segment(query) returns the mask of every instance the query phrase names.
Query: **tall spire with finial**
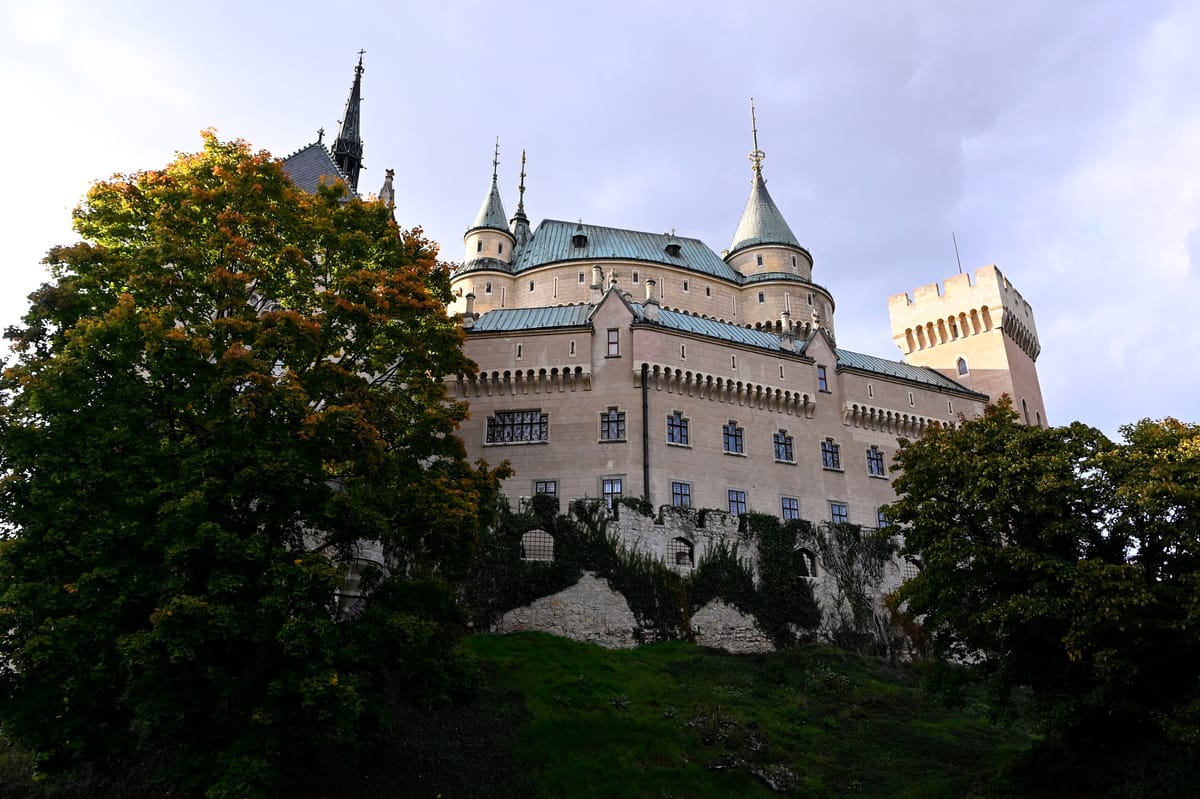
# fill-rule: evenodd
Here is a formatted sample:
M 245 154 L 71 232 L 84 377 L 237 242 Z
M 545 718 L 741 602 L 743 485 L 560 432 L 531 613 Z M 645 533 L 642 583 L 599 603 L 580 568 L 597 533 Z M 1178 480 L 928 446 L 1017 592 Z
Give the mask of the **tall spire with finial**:
M 752 191 L 726 257 L 728 261 L 738 250 L 757 245 L 781 245 L 803 249 L 768 193 L 762 173 L 762 162 L 766 155 L 758 146 L 755 106 L 751 97 L 752 135 L 754 148 L 748 156 L 753 168 Z
M 484 228 L 500 230 L 510 234 L 498 187 L 499 141 L 497 136 L 493 161 L 493 170 L 491 187 L 482 205 L 474 223 L 468 231 Z
M 523 199 L 525 191 L 526 165 L 526 153 L 523 148 L 521 159 L 521 166 L 519 186 L 519 201 L 516 213 L 510 221 L 510 229 L 515 241 L 515 246 L 520 247 L 527 243 L 532 237 L 524 206 Z
M 361 78 L 364 70 L 363 61 L 364 50 L 360 50 L 351 91 L 338 135 L 333 146 L 333 155 L 335 163 L 349 179 L 351 191 L 357 193 L 360 169 L 362 169 L 363 144 L 360 132 Z

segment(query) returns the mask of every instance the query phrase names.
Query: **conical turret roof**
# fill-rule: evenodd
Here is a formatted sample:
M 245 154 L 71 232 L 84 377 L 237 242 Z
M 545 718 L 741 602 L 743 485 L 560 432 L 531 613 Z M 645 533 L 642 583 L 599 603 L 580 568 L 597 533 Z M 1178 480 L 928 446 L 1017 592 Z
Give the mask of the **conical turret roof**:
M 756 167 L 750 196 L 733 238 L 729 251 L 730 256 L 743 248 L 758 245 L 783 245 L 803 249 L 768 192 L 760 168 Z
M 497 138 L 496 151 L 493 161 L 493 172 L 490 190 L 486 196 L 474 222 L 468 230 L 468 233 L 478 229 L 492 229 L 502 231 L 510 235 L 507 215 L 504 210 L 498 186 L 497 174 L 499 145 Z

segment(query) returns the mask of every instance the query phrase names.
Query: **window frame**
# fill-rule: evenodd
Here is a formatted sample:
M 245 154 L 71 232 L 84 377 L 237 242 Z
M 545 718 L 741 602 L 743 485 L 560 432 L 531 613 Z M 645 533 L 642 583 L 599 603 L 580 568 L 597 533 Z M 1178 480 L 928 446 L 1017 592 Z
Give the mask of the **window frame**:
M 497 410 L 486 418 L 484 442 L 484 446 L 497 446 L 547 443 L 549 439 L 549 414 L 538 408 Z
M 599 413 L 599 442 L 626 442 L 626 413 L 617 406 L 611 406 Z
M 724 454 L 745 456 L 745 445 L 744 447 L 745 432 L 744 428 L 738 426 L 736 420 L 728 420 L 728 422 L 722 426 L 722 445 Z
M 602 501 L 607 508 L 611 510 L 616 502 L 624 495 L 623 491 L 624 485 L 624 476 L 609 476 L 600 478 L 600 491 Z M 616 489 L 615 493 L 609 490 L 615 485 Z
M 886 454 L 875 445 L 873 445 L 865 450 L 867 470 L 868 475 L 875 478 L 887 478 Z
M 533 493 L 536 495 L 546 495 L 558 498 L 558 480 L 557 479 L 551 479 L 535 480 L 533 483 Z
M 820 442 L 822 463 L 823 469 L 833 471 L 842 471 L 840 456 L 840 446 L 832 437 L 827 437 Z
M 607 328 L 607 352 L 606 357 L 613 358 L 620 357 L 620 328 Z
M 690 447 L 690 439 L 689 418 L 683 416 L 681 411 L 675 410 L 666 416 L 666 443 L 671 446 Z
M 830 500 L 829 505 L 831 523 L 836 524 L 849 524 L 849 507 L 847 502 Z
M 827 367 L 824 365 L 817 365 L 817 376 L 818 390 L 823 393 L 829 393 Z
M 727 504 L 728 512 L 739 516 L 744 515 L 748 512 L 747 492 L 742 489 L 733 489 L 731 488 L 727 490 Z M 735 507 L 741 509 L 736 511 Z
M 795 462 L 795 456 L 794 437 L 789 434 L 785 429 L 780 429 L 773 434 L 773 444 L 774 458 L 776 462 L 794 464 Z
M 678 481 L 671 481 L 671 501 L 672 507 L 683 508 L 688 508 L 692 507 L 692 486 L 690 482 Z
M 799 499 L 796 497 L 785 496 L 781 498 L 781 518 L 786 521 L 800 518 Z

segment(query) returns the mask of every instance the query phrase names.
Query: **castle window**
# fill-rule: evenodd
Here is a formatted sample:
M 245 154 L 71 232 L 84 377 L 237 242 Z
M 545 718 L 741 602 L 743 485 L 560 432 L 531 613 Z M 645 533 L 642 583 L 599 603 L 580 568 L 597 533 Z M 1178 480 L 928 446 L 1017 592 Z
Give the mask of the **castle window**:
M 689 439 L 689 420 L 683 417 L 680 411 L 676 411 L 667 416 L 667 443 L 682 446 L 690 446 Z
M 779 369 L 779 377 L 781 380 L 785 379 L 785 375 L 784 366 L 780 364 Z
M 559 280 L 558 277 L 553 277 L 553 297 L 557 299 L 558 291 L 558 284 Z
M 757 266 L 763 266 L 763 257 L 760 253 L 758 256 L 757 254 Z
M 576 340 L 571 340 L 569 344 L 569 356 L 572 357 L 576 356 Z
M 585 281 L 585 273 L 583 272 L 579 272 L 578 275 L 578 282 L 582 285 Z
M 800 519 L 798 498 L 792 497 L 782 497 L 781 502 L 782 518 L 785 520 Z
M 492 294 L 492 282 L 488 280 L 485 284 L 485 288 L 484 293 L 487 294 Z
M 848 505 L 843 502 L 836 502 L 830 501 L 830 513 L 831 521 L 835 524 L 843 524 L 848 523 Z
M 487 418 L 486 437 L 486 444 L 513 444 L 534 443 L 548 441 L 548 414 L 543 413 L 538 409 L 513 411 L 499 411 Z
M 961 357 L 957 359 L 957 373 L 960 375 L 965 375 L 969 374 L 968 366 L 965 358 Z
M 477 252 L 482 252 L 483 245 L 483 241 L 479 240 L 478 242 L 477 240 Z
M 607 329 L 607 357 L 619 357 L 619 329 L 613 328 Z
M 1042 419 L 1040 413 L 1040 411 L 1035 411 L 1036 421 L 1037 419 L 1037 424 L 1040 428 L 1042 425 Z
M 623 488 L 623 478 L 617 477 L 601 479 L 601 492 L 603 501 L 606 507 L 610 509 L 613 507 L 614 501 L 622 496 Z
M 522 561 L 554 562 L 554 540 L 548 532 L 539 529 L 529 531 L 522 535 L 521 544 L 522 553 L 521 557 Z
M 683 280 L 682 283 L 682 289 L 685 293 L 689 291 L 689 281 L 687 280 Z
M 529 282 L 529 291 L 532 292 L 534 291 L 535 282 L 531 279 Z
M 808 292 L 807 297 L 807 301 L 810 306 L 814 305 L 813 304 L 813 294 Z
M 677 566 L 691 568 L 694 564 L 694 545 L 686 539 L 681 537 L 678 537 L 671 540 L 668 544 L 667 553 L 668 563 Z
M 822 392 L 829 393 L 826 366 L 822 365 L 817 366 L 818 389 Z
M 576 248 L 582 248 L 587 246 L 587 236 L 581 231 L 577 231 L 572 237 L 572 246 Z
M 1028 408 L 1026 400 L 1023 397 L 1022 402 L 1022 411 L 1025 424 L 1028 425 L 1030 422 L 1030 418 L 1028 412 Z
M 632 282 L 635 284 L 639 283 L 639 272 L 635 270 L 632 273 Z
M 840 446 L 832 438 L 828 438 L 820 443 L 823 468 L 829 470 L 841 470 L 840 457 Z
M 902 580 L 907 581 L 916 578 L 919 574 L 921 570 L 920 562 L 915 560 L 904 559 L 902 569 Z
M 680 356 L 681 360 L 686 360 L 686 345 L 682 344 L 680 346 Z
M 738 427 L 736 421 L 730 420 L 727 424 L 723 426 L 723 451 L 728 454 L 744 454 L 744 428 Z
M 743 515 L 747 513 L 747 505 L 746 492 L 743 490 L 729 489 L 727 492 L 728 512 L 732 514 Z
M 792 436 L 788 435 L 787 431 L 782 429 L 773 434 L 774 459 L 778 462 L 794 463 L 794 441 Z
M 503 254 L 503 243 L 499 243 L 498 246 L 498 254 Z
M 759 290 L 758 295 L 758 302 L 760 303 L 764 303 L 765 301 L 765 292 Z
M 952 402 L 953 401 L 949 400 L 947 402 L 948 412 L 952 414 L 953 412 L 953 407 Z M 1028 423 L 1028 419 L 1026 415 L 1026 420 Z
M 521 359 L 523 355 L 523 344 L 519 343 L 516 346 L 516 359 Z
M 556 480 L 539 480 L 534 482 L 534 493 L 554 496 L 558 495 Z
M 731 365 L 731 369 L 736 370 L 737 368 L 736 355 L 731 355 L 730 358 Z
M 882 529 L 891 526 L 891 523 L 886 514 L 883 508 L 878 508 L 876 516 L 876 524 L 877 528 Z
M 797 573 L 801 576 L 812 578 L 817 576 L 816 563 L 816 556 L 814 552 L 806 548 L 800 548 L 795 551 L 795 563 Z
M 915 400 L 913 392 L 908 392 L 908 400 L 910 407 L 915 406 Z
M 600 441 L 624 441 L 626 437 L 626 414 L 613 406 L 600 414 Z
M 687 508 L 692 506 L 692 488 L 690 483 L 684 482 L 671 482 L 672 497 L 671 504 L 675 507 Z
M 867 386 L 867 390 L 868 398 L 874 398 L 873 389 L 872 384 L 868 383 Z
M 711 297 L 711 287 L 707 286 L 705 287 L 706 295 L 707 297 Z
M 792 255 L 794 256 L 791 256 L 791 260 L 794 270 L 797 266 L 796 256 Z
M 665 250 L 670 257 L 680 257 L 681 249 L 680 244 L 672 242 L 665 247 Z
M 866 456 L 867 470 L 869 475 L 875 477 L 886 477 L 886 471 L 884 455 L 875 445 L 866 450 Z

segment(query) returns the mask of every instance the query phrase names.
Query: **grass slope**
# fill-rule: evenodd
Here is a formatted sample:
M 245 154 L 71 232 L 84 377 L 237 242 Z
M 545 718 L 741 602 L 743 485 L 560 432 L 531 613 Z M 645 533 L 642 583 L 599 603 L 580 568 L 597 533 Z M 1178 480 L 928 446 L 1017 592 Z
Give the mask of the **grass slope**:
M 628 651 L 612 651 L 539 633 L 471 637 L 467 645 L 494 674 L 498 689 L 523 697 L 528 719 L 519 727 L 518 751 L 526 760 L 536 797 L 764 797 L 781 795 L 768 782 L 790 795 L 809 797 L 989 797 L 988 786 L 1001 761 L 1030 745 L 1027 735 L 990 725 L 977 709 L 949 710 L 923 693 L 911 668 L 897 668 L 821 646 L 761 656 L 728 656 L 681 643 L 658 644 Z

